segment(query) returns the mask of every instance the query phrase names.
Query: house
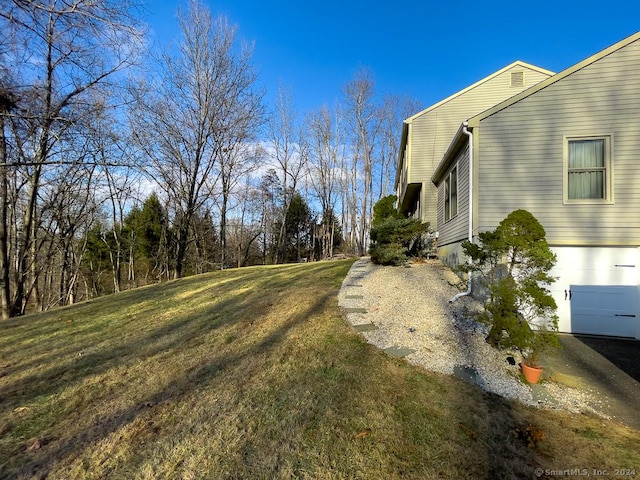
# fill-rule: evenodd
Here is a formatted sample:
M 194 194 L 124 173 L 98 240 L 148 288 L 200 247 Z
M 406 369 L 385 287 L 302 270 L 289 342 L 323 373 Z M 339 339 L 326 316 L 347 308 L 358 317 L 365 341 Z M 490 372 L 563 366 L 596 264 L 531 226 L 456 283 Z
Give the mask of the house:
M 522 91 L 552 76 L 552 72 L 523 62 L 517 61 L 405 120 L 403 126 L 395 184 L 399 207 L 405 214 L 429 223 L 433 229 L 437 230 L 436 217 L 437 188 L 430 182 L 432 176 L 461 122 Z
M 468 238 L 475 239 L 478 232 L 493 230 L 511 211 L 521 208 L 530 211 L 545 228 L 548 242 L 559 260 L 551 274 L 558 279 L 550 288 L 558 305 L 559 331 L 640 338 L 640 256 L 640 81 L 640 36 L 640 31 L 577 64 L 468 119 L 459 126 L 432 177 L 437 192 L 438 255 L 450 267 L 464 261 L 460 242 Z

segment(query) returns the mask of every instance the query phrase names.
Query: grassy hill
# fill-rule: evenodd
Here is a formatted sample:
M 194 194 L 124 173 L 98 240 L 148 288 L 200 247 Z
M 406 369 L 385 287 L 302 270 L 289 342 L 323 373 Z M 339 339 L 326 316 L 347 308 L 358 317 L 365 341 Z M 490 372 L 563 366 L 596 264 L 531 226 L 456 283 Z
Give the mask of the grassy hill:
M 534 469 L 605 469 L 634 468 L 640 473 L 640 433 L 591 416 L 534 410 L 490 395 L 454 378 L 428 373 L 401 360 L 392 359 L 363 341 L 341 318 L 335 295 L 352 261 L 340 261 L 223 271 L 133 290 L 70 307 L 0 323 L 0 478 L 94 479 L 287 479 L 291 478 L 326 479 L 533 478 Z M 528 432 L 545 434 L 533 447 L 527 446 Z

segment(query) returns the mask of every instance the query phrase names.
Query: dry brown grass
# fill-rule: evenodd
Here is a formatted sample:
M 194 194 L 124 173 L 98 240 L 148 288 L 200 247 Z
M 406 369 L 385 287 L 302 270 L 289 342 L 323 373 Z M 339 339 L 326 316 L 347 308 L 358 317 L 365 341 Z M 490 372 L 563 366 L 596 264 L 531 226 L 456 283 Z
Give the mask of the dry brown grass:
M 535 469 L 591 469 L 640 468 L 640 433 L 597 418 L 534 410 L 485 393 L 454 378 L 429 373 L 387 356 L 366 343 L 340 318 L 336 297 L 337 290 L 352 261 L 251 268 L 204 275 L 106 297 L 73 307 L 12 320 L 0 326 L 0 478 L 97 479 L 202 479 L 328 479 L 533 478 Z M 531 449 L 520 433 L 532 424 L 545 435 Z

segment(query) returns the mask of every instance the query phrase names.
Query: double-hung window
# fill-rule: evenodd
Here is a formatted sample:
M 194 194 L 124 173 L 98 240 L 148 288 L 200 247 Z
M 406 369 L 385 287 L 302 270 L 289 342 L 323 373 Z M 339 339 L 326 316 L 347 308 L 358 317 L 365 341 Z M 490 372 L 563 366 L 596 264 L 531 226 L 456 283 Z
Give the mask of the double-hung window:
M 611 136 L 578 137 L 565 137 L 565 188 L 564 198 L 567 203 L 613 203 L 612 181 Z
M 450 173 L 446 176 L 444 184 L 444 218 L 445 222 L 451 219 L 457 215 L 458 208 L 457 181 L 457 166 L 455 166 Z

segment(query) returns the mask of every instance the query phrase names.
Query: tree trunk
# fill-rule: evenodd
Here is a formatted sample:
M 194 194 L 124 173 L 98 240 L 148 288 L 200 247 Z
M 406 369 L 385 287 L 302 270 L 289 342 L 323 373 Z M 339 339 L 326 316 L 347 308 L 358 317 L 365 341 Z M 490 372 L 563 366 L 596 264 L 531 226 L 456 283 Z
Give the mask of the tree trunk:
M 188 237 L 188 224 L 184 218 L 180 226 L 177 244 L 176 257 L 176 262 L 174 274 L 174 279 L 182 278 L 183 272 L 184 260 L 186 256 Z
M 36 165 L 31 180 L 31 188 L 29 193 L 22 231 L 22 235 L 19 235 L 19 259 L 17 264 L 16 285 L 11 315 L 24 315 L 28 301 L 27 294 L 27 287 L 29 272 L 29 258 L 33 253 L 31 249 L 33 240 L 32 234 L 35 224 L 37 195 L 39 188 L 42 165 Z M 34 257 L 31 261 L 37 261 Z
M 225 270 L 226 256 L 226 251 L 227 243 L 226 239 L 227 215 L 228 200 L 229 194 L 227 187 L 223 185 L 222 203 L 221 207 L 220 230 L 221 254 L 221 270 Z
M 3 165 L 0 168 L 0 282 L 2 282 L 0 294 L 2 313 L 2 319 L 6 320 L 10 318 L 11 311 L 10 298 L 10 270 L 8 254 L 9 249 L 8 220 L 7 214 L 8 202 L 8 191 L 7 166 L 4 166 L 7 162 L 6 140 L 4 130 L 4 112 L 0 112 L 0 161 Z

